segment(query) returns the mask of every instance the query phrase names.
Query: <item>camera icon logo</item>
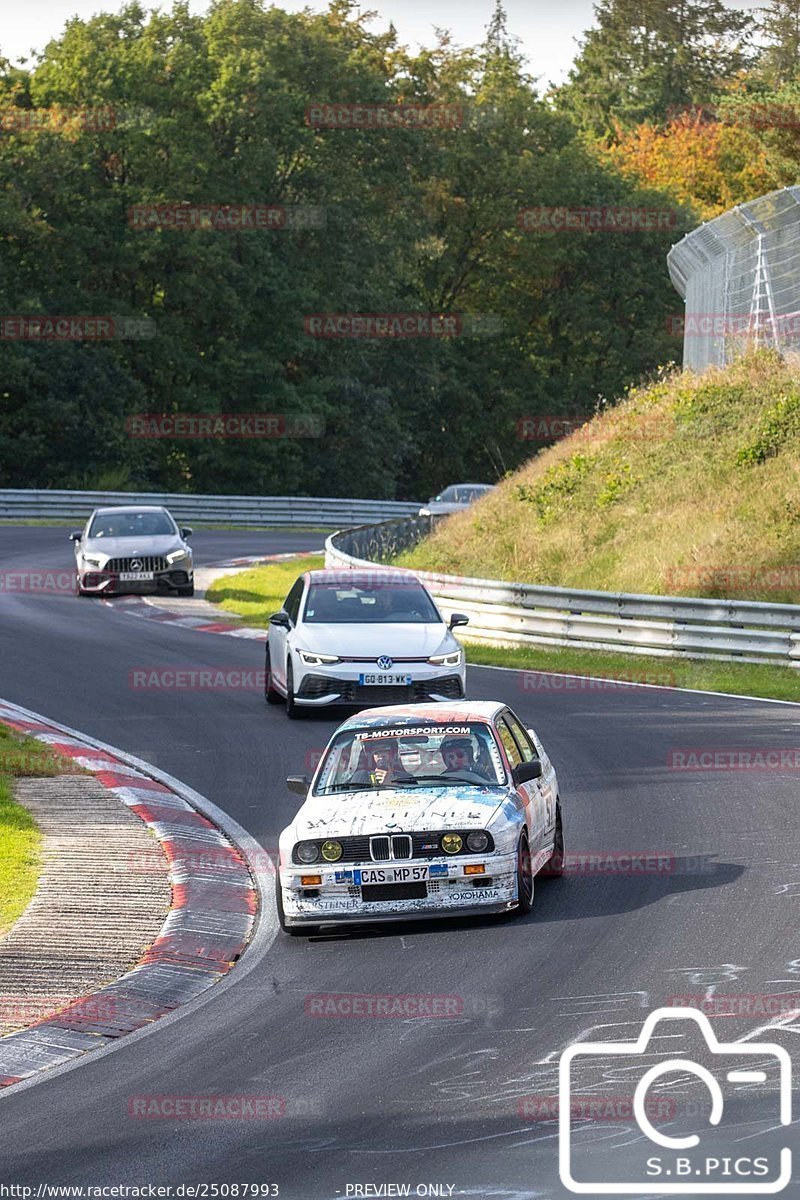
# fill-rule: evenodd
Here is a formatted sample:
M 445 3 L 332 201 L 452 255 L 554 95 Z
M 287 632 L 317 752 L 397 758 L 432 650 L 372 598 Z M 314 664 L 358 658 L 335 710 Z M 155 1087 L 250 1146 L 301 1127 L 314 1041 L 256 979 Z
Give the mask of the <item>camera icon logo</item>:
M 710 1099 L 706 1137 L 719 1130 L 725 1110 L 725 1095 L 722 1084 L 772 1087 L 777 1106 L 773 1128 L 791 1124 L 791 1062 L 788 1052 L 780 1045 L 767 1042 L 719 1042 L 706 1014 L 690 1008 L 661 1008 L 649 1015 L 636 1042 L 578 1042 L 562 1053 L 559 1066 L 559 1170 L 562 1183 L 572 1193 L 594 1195 L 688 1194 L 697 1195 L 777 1194 L 791 1182 L 792 1152 L 786 1145 L 772 1156 L 721 1156 L 715 1147 L 701 1146 L 701 1136 L 692 1131 L 677 1137 L 653 1125 L 647 1091 L 666 1075 L 693 1076 L 704 1084 Z M 588 1069 L 607 1077 L 609 1072 L 637 1080 L 630 1108 L 640 1131 L 646 1136 L 645 1152 L 651 1155 L 640 1163 L 628 1153 L 625 1165 L 641 1177 L 616 1181 L 601 1179 L 576 1178 L 576 1143 L 573 1111 L 580 1106 L 580 1092 L 574 1089 L 576 1072 Z M 643 1059 L 652 1062 L 658 1052 L 652 1041 L 659 1025 L 658 1034 L 674 1037 L 669 1021 L 695 1022 L 704 1041 L 709 1067 L 688 1058 L 666 1057 L 643 1070 Z M 581 1165 L 585 1169 L 588 1152 L 598 1145 L 590 1139 L 582 1146 Z

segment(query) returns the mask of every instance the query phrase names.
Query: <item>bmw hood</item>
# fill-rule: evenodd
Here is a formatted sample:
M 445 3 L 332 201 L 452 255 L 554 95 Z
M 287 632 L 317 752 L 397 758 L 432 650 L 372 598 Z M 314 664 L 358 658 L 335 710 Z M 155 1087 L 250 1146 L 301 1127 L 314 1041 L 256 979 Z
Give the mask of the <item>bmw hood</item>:
M 471 785 L 454 785 L 449 787 L 413 788 L 402 790 L 355 791 L 328 798 L 314 798 L 307 800 L 296 816 L 292 829 L 296 840 L 354 836 L 390 832 L 424 832 L 452 828 L 478 829 L 488 827 L 496 811 L 509 796 L 508 789 L 499 785 L 481 788 Z
M 110 558 L 131 558 L 147 556 L 162 556 L 182 546 L 180 539 L 174 534 L 143 537 L 97 538 L 86 538 L 80 545 L 80 551 L 94 555 L 102 554 Z
M 446 652 L 450 646 L 454 652 L 459 646 L 443 623 L 394 623 L 385 625 L 373 623 L 322 623 L 302 625 L 302 647 L 312 652 L 333 653 L 345 658 L 376 659 L 383 654 L 393 658 L 414 658 L 425 659 L 440 652 Z

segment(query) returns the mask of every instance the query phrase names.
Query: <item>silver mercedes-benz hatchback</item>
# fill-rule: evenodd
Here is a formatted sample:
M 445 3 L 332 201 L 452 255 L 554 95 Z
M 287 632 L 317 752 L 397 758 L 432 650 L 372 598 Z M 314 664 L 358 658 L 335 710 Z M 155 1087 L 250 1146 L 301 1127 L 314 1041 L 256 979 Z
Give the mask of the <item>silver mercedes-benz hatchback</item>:
M 191 527 L 179 528 L 166 508 L 159 506 L 120 506 L 95 509 L 82 532 L 71 533 L 76 559 L 76 591 L 78 595 L 103 594 L 173 592 L 181 596 L 191 596 L 194 592 L 192 551 L 187 542 L 192 533 Z

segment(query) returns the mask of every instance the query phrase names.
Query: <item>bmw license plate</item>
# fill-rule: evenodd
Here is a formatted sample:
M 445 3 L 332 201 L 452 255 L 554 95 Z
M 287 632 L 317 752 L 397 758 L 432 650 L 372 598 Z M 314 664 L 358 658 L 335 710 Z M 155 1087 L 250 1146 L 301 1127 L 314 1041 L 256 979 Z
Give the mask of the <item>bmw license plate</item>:
M 120 581 L 152 581 L 154 578 L 154 572 L 123 572 L 119 574 Z
M 428 879 L 428 865 L 422 866 L 400 866 L 380 868 L 363 868 L 359 871 L 354 871 L 354 881 L 355 885 L 362 884 L 370 885 L 376 884 L 421 882 Z M 360 879 L 355 878 L 360 875 Z
M 381 686 L 391 685 L 398 686 L 409 686 L 412 681 L 411 675 L 392 673 L 369 673 L 369 674 L 359 674 L 359 685 L 364 686 L 368 686 L 372 685 Z

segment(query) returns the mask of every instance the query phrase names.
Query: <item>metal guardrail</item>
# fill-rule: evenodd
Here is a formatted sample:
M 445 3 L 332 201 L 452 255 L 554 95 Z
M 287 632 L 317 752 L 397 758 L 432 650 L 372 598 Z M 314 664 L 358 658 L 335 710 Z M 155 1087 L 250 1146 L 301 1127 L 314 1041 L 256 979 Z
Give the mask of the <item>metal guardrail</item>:
M 626 653 L 779 664 L 800 667 L 800 606 L 739 600 L 676 597 L 566 589 L 415 571 L 431 592 L 446 616 L 457 610 L 471 617 L 465 635 L 467 640 L 500 645 L 539 644 L 622 651 Z M 376 546 L 409 548 L 422 532 L 419 519 L 414 522 L 391 521 L 388 533 L 380 533 L 380 527 L 367 525 L 334 533 L 326 540 L 326 566 L 337 568 L 386 566 L 388 555 L 368 557 Z M 397 528 L 404 523 L 407 537 Z
M 95 507 L 109 505 L 141 504 L 166 505 L 177 520 L 205 524 L 228 524 L 261 528 L 289 526 L 310 526 L 334 528 L 365 522 L 380 522 L 392 517 L 416 515 L 420 503 L 354 499 L 299 497 L 190 495 L 178 493 L 150 493 L 20 489 L 0 489 L 0 519 L 61 519 L 83 523 Z

